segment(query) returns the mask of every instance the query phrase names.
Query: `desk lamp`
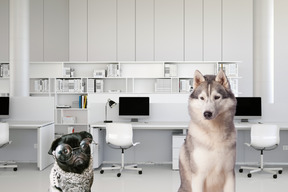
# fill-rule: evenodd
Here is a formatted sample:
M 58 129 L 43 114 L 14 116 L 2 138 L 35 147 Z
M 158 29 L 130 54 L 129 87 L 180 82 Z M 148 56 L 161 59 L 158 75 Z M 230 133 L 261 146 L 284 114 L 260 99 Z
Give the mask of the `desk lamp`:
M 107 120 L 107 119 L 108 105 L 111 109 L 112 108 L 118 104 L 114 101 L 110 99 L 108 99 L 105 106 L 105 118 L 104 123 L 110 123 L 114 122 L 111 120 Z

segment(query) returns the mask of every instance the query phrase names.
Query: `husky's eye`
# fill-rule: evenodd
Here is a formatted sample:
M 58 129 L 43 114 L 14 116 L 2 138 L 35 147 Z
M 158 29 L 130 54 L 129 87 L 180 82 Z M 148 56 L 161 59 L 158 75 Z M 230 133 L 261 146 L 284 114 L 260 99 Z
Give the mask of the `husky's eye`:
M 204 97 L 200 97 L 201 100 L 204 100 Z
M 220 99 L 220 96 L 215 96 L 214 99 L 216 100 Z

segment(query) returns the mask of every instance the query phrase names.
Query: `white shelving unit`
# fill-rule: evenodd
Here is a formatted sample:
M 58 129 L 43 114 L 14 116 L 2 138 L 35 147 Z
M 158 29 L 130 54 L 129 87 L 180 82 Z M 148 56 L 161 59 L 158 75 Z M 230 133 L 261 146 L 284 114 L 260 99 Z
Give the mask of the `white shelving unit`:
M 88 114 L 89 109 L 79 106 L 88 94 L 109 94 L 122 93 L 137 94 L 141 93 L 150 94 L 180 94 L 190 92 L 192 89 L 194 73 L 196 69 L 201 71 L 202 74 L 215 74 L 222 68 L 230 80 L 232 89 L 235 95 L 238 96 L 238 61 L 183 61 L 175 62 L 158 61 L 124 62 L 107 61 L 103 62 L 34 62 L 30 63 L 30 96 L 44 96 L 55 97 L 55 124 L 57 133 L 67 133 L 69 127 L 73 127 L 75 131 L 89 130 Z M 0 85 L 2 93 L 9 93 L 9 77 L 0 77 Z

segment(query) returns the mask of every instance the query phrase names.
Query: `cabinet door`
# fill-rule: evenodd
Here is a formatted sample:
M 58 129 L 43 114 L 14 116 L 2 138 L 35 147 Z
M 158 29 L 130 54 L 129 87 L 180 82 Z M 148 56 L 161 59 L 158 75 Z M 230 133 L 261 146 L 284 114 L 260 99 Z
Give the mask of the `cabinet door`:
M 43 29 L 44 24 L 43 20 L 44 16 L 43 8 L 44 4 L 44 0 L 30 0 L 30 61 L 44 61 L 43 51 L 44 41 L 44 27 Z
M 0 42 L 0 61 L 4 61 L 5 62 L 9 61 L 9 0 L 1 0 L 0 3 Z
M 117 60 L 122 61 L 135 61 L 135 0 L 122 0 L 117 2 L 117 56 L 118 56 Z
M 137 0 L 136 3 L 136 48 L 135 53 L 136 51 L 136 61 L 153 61 L 154 59 L 154 0 Z
M 203 60 L 203 52 L 202 54 L 203 48 L 203 7 L 202 0 L 186 0 L 185 3 L 185 58 L 183 58 L 187 61 L 199 61 Z
M 68 61 L 69 37 L 69 0 L 44 0 L 44 61 Z
M 87 0 L 69 0 L 69 60 L 72 61 L 87 61 L 87 11 L 88 13 L 87 6 Z
M 102 60 L 115 61 L 116 59 L 116 53 L 117 49 L 116 45 L 117 37 L 116 21 L 117 17 L 117 12 L 116 7 L 117 3 L 116 0 L 88 0 L 88 61 L 104 61 Z
M 183 43 L 184 45 L 183 26 L 184 24 L 183 1 L 175 0 L 156 0 L 155 3 L 155 60 L 166 60 L 170 61 L 179 60 L 184 60 L 183 54 L 184 48 Z
M 203 60 L 206 61 L 213 61 L 221 60 L 222 44 L 222 38 L 221 40 L 222 31 L 221 26 L 222 24 L 221 19 L 222 21 L 221 14 L 222 9 L 221 6 L 221 1 L 223 0 L 203 0 L 204 8 L 203 21 L 204 25 L 203 27 L 204 31 L 203 32 L 204 36 L 203 43 Z

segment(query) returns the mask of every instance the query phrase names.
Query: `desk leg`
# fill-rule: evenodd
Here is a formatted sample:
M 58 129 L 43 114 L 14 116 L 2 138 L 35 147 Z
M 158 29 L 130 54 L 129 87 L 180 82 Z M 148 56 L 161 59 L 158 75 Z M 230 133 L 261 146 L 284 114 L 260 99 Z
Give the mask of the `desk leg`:
M 99 128 L 90 128 L 90 133 L 92 134 L 93 138 L 93 140 L 98 144 L 96 145 L 92 145 L 92 152 L 91 150 L 93 157 L 93 168 L 99 168 L 101 165 L 103 161 L 103 150 L 104 139 L 103 130 L 102 130 Z
M 54 124 L 52 124 L 39 128 L 38 127 L 37 136 L 37 141 L 38 145 L 37 150 L 37 166 L 41 172 L 41 170 L 42 170 L 54 162 L 54 161 L 51 155 L 48 154 L 48 152 L 52 143 L 54 140 L 55 127 Z

